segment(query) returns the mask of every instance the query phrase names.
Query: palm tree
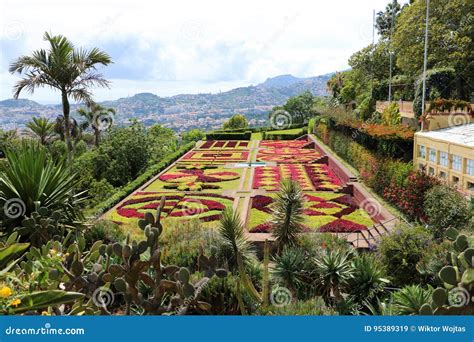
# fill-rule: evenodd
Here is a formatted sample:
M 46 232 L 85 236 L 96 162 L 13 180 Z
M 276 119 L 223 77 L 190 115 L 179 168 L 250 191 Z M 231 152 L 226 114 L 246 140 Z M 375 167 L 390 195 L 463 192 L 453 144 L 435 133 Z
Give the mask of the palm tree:
M 55 135 L 54 128 L 55 124 L 47 119 L 45 118 L 40 118 L 32 117 L 32 121 L 28 122 L 26 126 L 31 132 L 31 133 L 37 137 L 42 145 L 48 144 Z
M 348 250 L 337 249 L 329 251 L 324 250 L 316 257 L 314 259 L 315 269 L 318 275 L 315 286 L 321 291 L 322 295 L 326 302 L 329 302 L 331 295 L 335 297 L 336 303 L 340 303 L 343 301 L 342 290 L 348 287 L 349 282 L 353 275 L 353 271 L 350 260 L 351 252 Z
M 304 202 L 304 196 L 300 186 L 296 181 L 289 179 L 283 179 L 280 185 L 280 189 L 276 196 L 273 207 L 273 211 L 271 223 L 272 227 L 272 232 L 275 237 L 280 254 L 285 246 L 292 246 L 296 244 L 298 236 L 302 229 Z
M 81 127 L 74 118 L 71 117 L 68 121 L 69 130 L 68 133 L 70 142 L 79 140 L 82 135 L 82 131 Z M 61 140 L 65 142 L 66 132 L 66 123 L 65 119 L 63 115 L 58 115 L 55 121 L 54 125 L 54 129 L 55 133 L 59 135 Z M 72 142 L 71 145 L 72 147 Z
M 48 87 L 59 91 L 61 95 L 65 128 L 65 139 L 68 149 L 68 160 L 71 156 L 72 148 L 70 141 L 70 106 L 69 97 L 78 102 L 83 102 L 89 105 L 93 103 L 92 95 L 88 88 L 92 86 L 108 87 L 109 83 L 97 70 L 97 65 L 107 65 L 112 63 L 110 56 L 97 48 L 86 50 L 81 48 L 77 49 L 67 38 L 61 35 L 52 36 L 47 31 L 42 38 L 50 44 L 49 50 L 42 49 L 34 51 L 31 56 L 21 56 L 11 64 L 9 70 L 12 74 L 16 73 L 25 75 L 13 88 L 15 100 L 23 90 L 33 93 L 37 88 Z
M 100 135 L 102 130 L 109 127 L 111 123 L 111 117 L 116 113 L 115 109 L 111 108 L 106 108 L 100 105 L 95 104 L 91 106 L 88 110 L 81 108 L 77 110 L 78 114 L 87 120 L 81 125 L 84 130 L 90 126 L 93 129 L 95 138 L 95 146 L 99 146 L 100 139 Z
M 248 261 L 253 255 L 252 248 L 245 235 L 245 230 L 238 212 L 234 211 L 232 207 L 228 207 L 223 212 L 220 220 L 220 224 L 218 228 L 218 232 L 220 237 L 220 253 L 223 259 L 225 259 L 231 272 L 237 270 L 238 266 L 237 261 L 237 255 L 240 254 L 244 262 Z

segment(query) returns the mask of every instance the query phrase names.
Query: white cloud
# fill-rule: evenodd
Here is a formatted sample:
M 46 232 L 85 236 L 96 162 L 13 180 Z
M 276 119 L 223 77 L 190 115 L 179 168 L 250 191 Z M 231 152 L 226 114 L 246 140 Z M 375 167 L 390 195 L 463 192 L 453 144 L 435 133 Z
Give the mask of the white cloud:
M 311 76 L 348 68 L 347 59 L 355 51 L 371 42 L 371 30 L 372 10 L 382 10 L 389 0 L 374 0 L 354 1 L 346 0 L 318 1 L 311 0 L 273 1 L 242 0 L 238 1 L 186 0 L 163 1 L 127 0 L 84 0 L 75 2 L 56 0 L 41 1 L 33 0 L 2 0 L 0 7 L 0 21 L 3 25 L 0 38 L 2 53 L 0 60 L 1 98 L 9 97 L 15 77 L 6 76 L 8 63 L 16 57 L 44 46 L 42 35 L 44 31 L 64 34 L 79 46 L 98 46 L 111 54 L 116 64 L 103 71 L 113 82 L 113 89 L 96 91 L 98 99 L 111 99 L 141 91 L 151 91 L 162 96 L 187 92 L 202 92 L 226 90 L 237 85 L 241 86 L 264 81 L 268 77 L 290 73 L 300 76 Z M 56 101 L 57 95 L 48 90 L 40 91 L 31 98 L 45 102 Z

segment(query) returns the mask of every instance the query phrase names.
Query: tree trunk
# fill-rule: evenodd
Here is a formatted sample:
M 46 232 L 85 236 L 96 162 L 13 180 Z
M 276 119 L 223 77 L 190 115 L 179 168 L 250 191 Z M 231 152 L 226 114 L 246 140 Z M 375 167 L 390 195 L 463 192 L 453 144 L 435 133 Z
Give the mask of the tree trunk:
M 100 135 L 100 130 L 96 127 L 94 127 L 95 139 L 95 146 L 98 147 L 99 147 Z
M 64 134 L 65 140 L 67 147 L 67 151 L 68 165 L 69 163 L 70 165 L 72 148 L 70 138 L 70 123 L 69 118 L 70 110 L 70 106 L 66 91 L 64 89 L 62 92 L 62 105 L 63 107 L 64 125 L 65 130 Z

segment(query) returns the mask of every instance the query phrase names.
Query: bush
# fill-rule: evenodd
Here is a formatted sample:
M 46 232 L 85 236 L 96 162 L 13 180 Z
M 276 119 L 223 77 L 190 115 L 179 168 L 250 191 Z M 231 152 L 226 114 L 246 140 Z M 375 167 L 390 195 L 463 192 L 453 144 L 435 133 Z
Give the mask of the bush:
M 401 225 L 389 234 L 382 237 L 377 251 L 378 255 L 388 274 L 392 281 L 392 284 L 396 286 L 402 286 L 410 284 L 416 284 L 421 282 L 423 278 L 416 269 L 416 265 L 421 259 L 425 250 L 432 247 L 433 241 L 430 232 L 422 226 L 416 226 L 412 227 L 407 225 Z
M 250 140 L 251 138 L 251 131 L 238 132 L 234 132 L 230 131 L 229 132 L 223 131 L 214 131 L 216 132 L 211 132 L 206 134 L 206 140 Z
M 427 217 L 427 221 L 430 229 L 436 239 L 442 239 L 444 231 L 451 227 L 460 230 L 465 229 L 471 221 L 472 215 L 470 204 L 459 192 L 445 185 L 437 185 L 427 191 L 424 200 L 424 211 Z
M 264 132 L 263 135 L 263 140 L 293 140 L 297 139 L 307 133 L 306 132 L 303 128 L 302 130 L 296 133 L 288 133 L 268 132 Z
M 112 222 L 103 220 L 95 221 L 92 226 L 84 232 L 84 236 L 86 243 L 86 247 L 89 248 L 95 243 L 100 240 L 105 244 L 113 243 L 118 242 L 125 240 L 125 235 L 121 229 L 118 225 Z
M 397 102 L 393 102 L 385 108 L 381 114 L 381 119 L 383 124 L 388 125 L 396 125 L 400 124 L 401 120 L 401 118 Z

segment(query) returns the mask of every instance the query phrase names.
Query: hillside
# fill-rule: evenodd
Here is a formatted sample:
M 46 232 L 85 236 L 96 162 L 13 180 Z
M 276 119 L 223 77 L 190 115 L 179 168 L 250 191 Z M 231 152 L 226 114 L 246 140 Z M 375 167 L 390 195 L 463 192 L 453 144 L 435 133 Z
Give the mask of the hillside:
M 151 93 L 142 93 L 129 97 L 100 103 L 105 106 L 117 109 L 116 124 L 125 124 L 130 119 L 137 119 L 148 125 L 159 123 L 178 131 L 182 131 L 194 127 L 209 129 L 220 127 L 225 120 L 236 112 L 245 114 L 252 124 L 257 125 L 265 122 L 268 111 L 274 106 L 283 104 L 288 98 L 309 90 L 315 95 L 326 96 L 326 83 L 332 74 L 319 76 L 306 78 L 300 78 L 289 75 L 283 75 L 271 78 L 260 84 L 237 88 L 221 93 L 184 94 L 168 97 L 161 97 Z M 61 112 L 60 106 L 43 106 L 31 100 L 10 100 L 0 101 L 0 124 L 4 129 L 22 126 L 33 115 L 40 115 L 53 118 Z M 72 106 L 73 110 L 78 106 Z

